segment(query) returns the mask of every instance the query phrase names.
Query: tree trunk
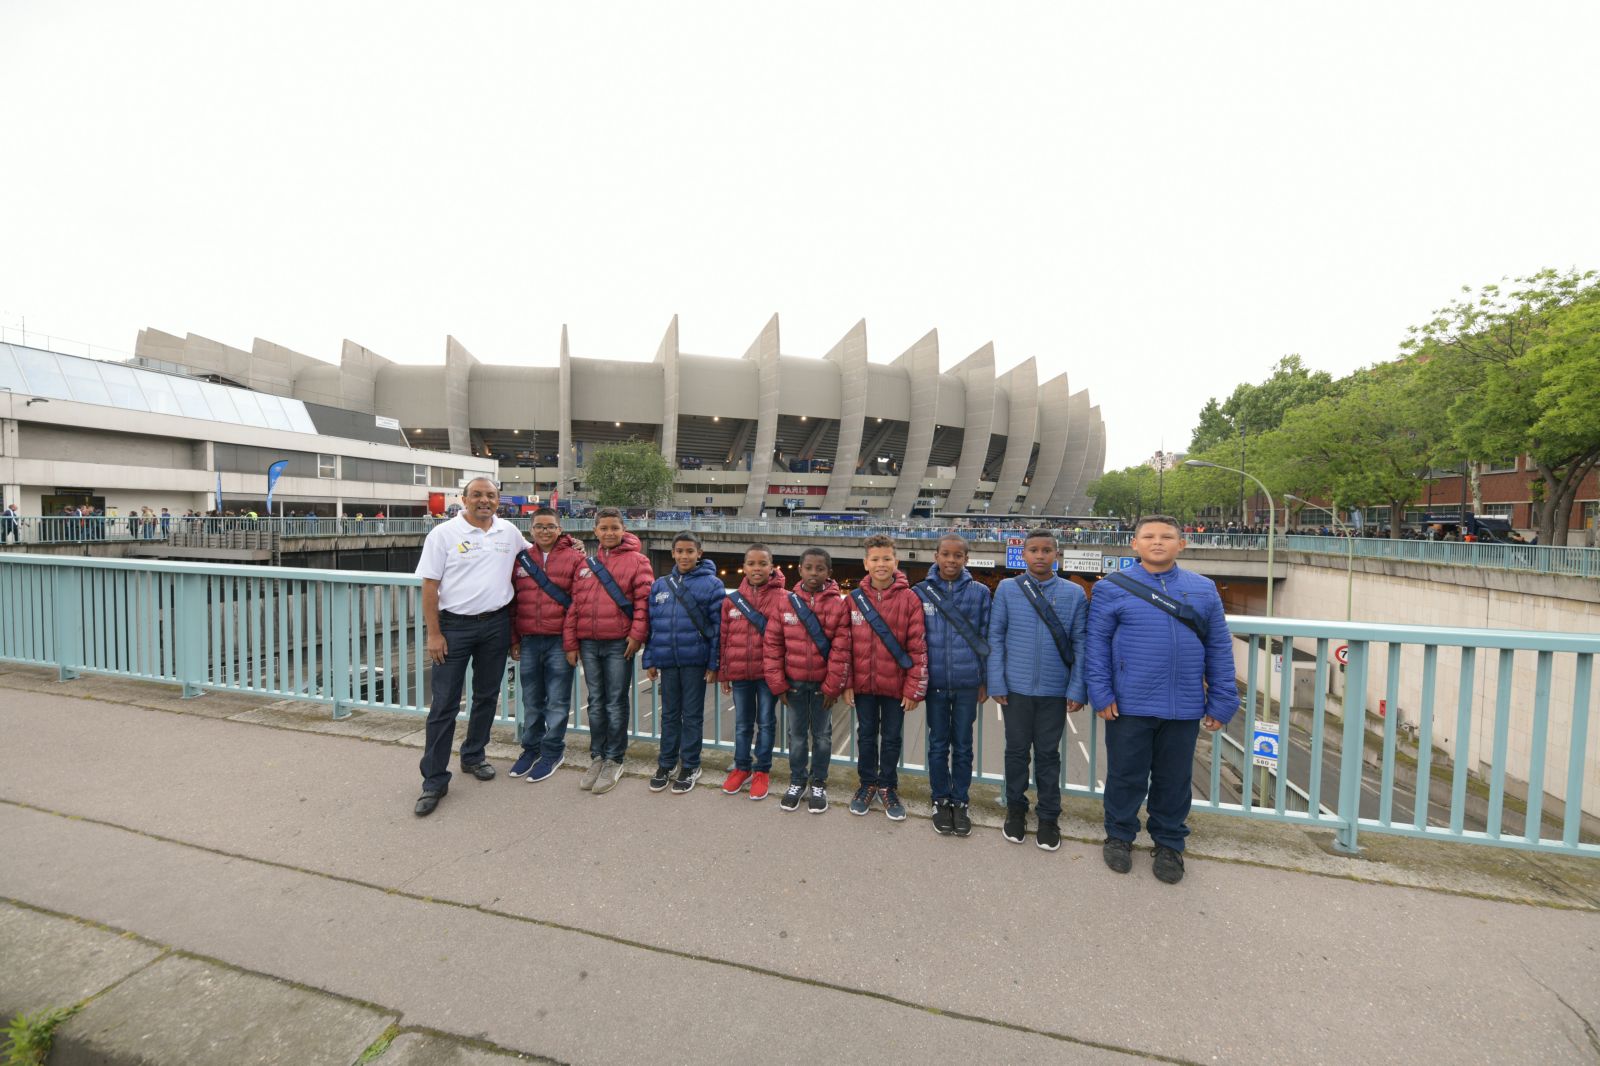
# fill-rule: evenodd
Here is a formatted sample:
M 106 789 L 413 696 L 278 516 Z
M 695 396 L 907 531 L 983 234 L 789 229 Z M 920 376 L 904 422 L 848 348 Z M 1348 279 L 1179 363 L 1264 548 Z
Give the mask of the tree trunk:
M 1539 544 L 1566 546 L 1571 510 L 1579 487 L 1600 460 L 1600 453 L 1569 462 L 1558 477 L 1557 468 L 1536 462 L 1536 468 L 1543 481 L 1545 491 L 1540 510 Z
M 1471 463 L 1467 465 L 1470 472 L 1470 489 L 1472 505 L 1474 514 L 1482 514 L 1484 506 L 1481 479 L 1481 465 L 1477 463 Z
M 1390 539 L 1398 540 L 1401 536 L 1402 527 L 1404 520 L 1404 509 L 1407 501 L 1390 500 Z

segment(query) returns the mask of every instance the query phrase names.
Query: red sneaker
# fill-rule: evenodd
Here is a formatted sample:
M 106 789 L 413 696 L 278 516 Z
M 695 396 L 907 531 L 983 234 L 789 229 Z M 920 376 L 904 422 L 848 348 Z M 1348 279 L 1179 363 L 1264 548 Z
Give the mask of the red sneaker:
M 722 790 L 725 794 L 732 795 L 739 793 L 748 780 L 753 776 L 750 771 L 736 769 L 728 774 L 722 786 Z
M 766 798 L 769 790 L 769 773 L 757 771 L 752 775 L 749 799 L 758 801 Z

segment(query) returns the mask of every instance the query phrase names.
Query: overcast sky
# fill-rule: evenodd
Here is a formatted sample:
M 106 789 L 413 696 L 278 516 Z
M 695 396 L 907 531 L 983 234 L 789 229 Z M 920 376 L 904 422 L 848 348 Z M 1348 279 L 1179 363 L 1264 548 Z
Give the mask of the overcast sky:
M 563 322 L 578 356 L 650 359 L 675 312 L 684 351 L 739 356 L 776 311 L 786 354 L 820 355 L 864 316 L 872 360 L 887 362 L 936 327 L 946 368 L 992 339 L 1001 370 L 1029 357 L 1092 394 L 1108 423 L 1108 469 L 1186 445 L 1199 407 L 1293 351 L 1335 373 L 1393 355 L 1406 329 L 1466 285 L 1549 266 L 1600 267 L 1599 3 L 727 4 L 81 3 L 0 1 L 0 321 L 131 351 L 139 327 L 200 333 L 247 349 L 256 335 L 334 361 L 346 336 L 400 362 L 440 361 L 451 333 L 484 362 L 553 364 Z

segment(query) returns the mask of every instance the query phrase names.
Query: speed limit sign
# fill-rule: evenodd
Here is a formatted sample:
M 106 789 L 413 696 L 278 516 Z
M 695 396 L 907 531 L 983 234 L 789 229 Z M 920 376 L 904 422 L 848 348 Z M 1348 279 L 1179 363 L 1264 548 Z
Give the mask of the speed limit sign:
M 1341 644 L 1334 649 L 1334 656 L 1337 662 L 1342 665 L 1348 665 L 1349 659 L 1349 644 Z

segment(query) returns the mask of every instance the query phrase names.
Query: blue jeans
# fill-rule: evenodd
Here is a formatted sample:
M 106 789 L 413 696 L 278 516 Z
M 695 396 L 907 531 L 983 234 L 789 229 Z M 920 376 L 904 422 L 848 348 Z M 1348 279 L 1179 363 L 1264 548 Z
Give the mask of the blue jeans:
M 928 728 L 928 754 L 930 785 L 933 799 L 968 804 L 973 762 L 974 725 L 978 708 L 976 688 L 960 689 L 929 689 L 925 703 Z
M 520 664 L 520 690 L 523 715 L 518 738 L 525 752 L 539 757 L 559 760 L 564 754 L 571 697 L 573 667 L 567 663 L 560 635 L 527 635 L 522 638 Z
M 1183 852 L 1189 830 L 1185 822 L 1192 803 L 1192 779 L 1199 719 L 1173 720 L 1123 714 L 1106 724 L 1107 769 L 1104 794 L 1105 828 L 1107 836 L 1132 842 L 1140 830 L 1138 813 L 1141 803 L 1146 804 L 1148 832 L 1155 843 Z
M 735 766 L 737 770 L 770 773 L 776 726 L 776 698 L 763 680 L 740 680 L 731 683 L 735 710 Z M 756 748 L 752 757 L 752 739 Z
M 692 772 L 700 767 L 703 742 L 706 683 L 706 666 L 659 667 L 657 685 L 661 712 L 661 731 L 658 765 L 669 769 L 675 765 L 681 766 L 683 771 Z
M 452 775 L 448 768 L 467 667 L 472 665 L 473 689 L 465 738 L 460 749 L 460 761 L 464 769 L 485 761 L 485 751 L 500 694 L 511 637 L 510 613 L 503 611 L 490 618 L 471 620 L 441 619 L 440 631 L 447 643 L 446 661 L 431 668 L 432 701 L 425 728 L 425 748 L 420 764 L 424 790 L 446 792 Z
M 789 763 L 791 784 L 826 785 L 832 752 L 832 717 L 818 682 L 792 681 L 787 697 Z
M 854 696 L 857 719 L 858 773 L 862 785 L 896 790 L 898 785 L 897 767 L 902 751 L 905 712 L 900 697 L 863 694 L 858 692 Z
M 1029 783 L 1030 757 L 1037 797 L 1037 815 L 1041 821 L 1056 821 L 1061 813 L 1061 742 L 1065 730 L 1066 702 L 1063 696 L 1034 696 L 1012 692 L 1004 709 L 1005 747 L 1004 755 L 1005 789 L 1008 808 L 1028 809 L 1026 790 Z
M 585 640 L 580 642 L 580 655 L 587 693 L 591 756 L 621 762 L 626 754 L 633 679 L 633 660 L 625 656 L 626 638 L 610 640 Z

